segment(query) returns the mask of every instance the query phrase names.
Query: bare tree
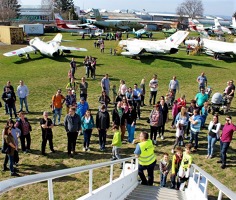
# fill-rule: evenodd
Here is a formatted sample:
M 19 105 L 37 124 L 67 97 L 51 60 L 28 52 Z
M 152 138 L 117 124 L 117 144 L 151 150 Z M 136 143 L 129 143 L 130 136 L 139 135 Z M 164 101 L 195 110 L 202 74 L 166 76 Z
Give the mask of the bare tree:
M 20 5 L 19 5 L 17 0 L 0 0 L 0 20 L 3 21 L 9 21 L 17 17 L 18 17 L 19 13 L 19 11 Z
M 232 17 L 236 18 L 236 13 L 235 11 Z
M 203 5 L 201 0 L 186 0 L 183 2 L 177 7 L 176 12 L 177 14 L 181 16 L 186 15 L 187 15 L 191 18 L 195 18 L 197 16 L 203 16 L 203 14 L 204 10 Z

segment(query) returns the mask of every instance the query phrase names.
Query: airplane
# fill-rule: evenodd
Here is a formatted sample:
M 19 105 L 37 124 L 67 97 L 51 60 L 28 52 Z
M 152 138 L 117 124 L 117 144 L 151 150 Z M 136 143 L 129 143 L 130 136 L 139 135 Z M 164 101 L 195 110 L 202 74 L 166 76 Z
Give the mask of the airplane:
M 103 29 L 107 28 L 105 29 L 121 30 L 126 31 L 135 28 L 135 29 L 139 29 L 144 27 L 144 25 L 139 23 L 137 20 L 102 20 L 101 14 L 100 13 L 98 9 L 93 9 L 94 14 L 95 18 L 95 20 L 93 19 L 87 19 L 87 22 L 96 26 L 99 28 Z
M 235 35 L 236 33 L 236 21 L 235 17 L 232 17 L 232 24 L 231 24 L 229 29 L 230 29 L 233 35 Z
M 51 57 L 55 57 L 63 55 L 63 53 L 71 53 L 72 49 L 74 51 L 86 51 L 88 50 L 84 48 L 68 47 L 64 46 L 60 46 L 60 44 L 62 41 L 62 34 L 60 33 L 58 33 L 51 41 L 45 42 L 40 39 L 41 38 L 36 37 L 30 40 L 29 42 L 29 46 L 12 51 L 2 54 L 7 57 L 14 56 L 18 55 L 17 56 L 21 57 L 25 54 L 28 59 L 30 59 L 29 53 L 32 52 L 39 52 L 44 55 Z
M 124 49 L 125 50 L 127 50 L 125 52 L 121 52 L 121 55 L 128 56 L 139 56 L 146 52 L 148 53 L 155 54 L 173 54 L 178 52 L 178 47 L 185 39 L 188 36 L 189 32 L 185 31 L 178 31 L 166 39 L 157 41 L 153 41 L 141 40 L 135 39 L 121 40 L 118 45 Z
M 220 30 L 224 33 L 228 34 L 232 34 L 232 33 L 229 28 L 225 27 L 226 26 L 221 26 L 221 24 L 220 24 L 218 19 L 216 19 L 218 18 L 214 19 L 215 25 L 214 27 L 218 29 L 219 30 Z M 213 30 L 214 32 L 214 29 Z
M 96 30 L 97 28 L 97 27 L 88 23 L 76 25 L 71 24 L 67 24 L 60 15 L 59 13 L 56 13 L 54 14 L 55 18 L 57 27 L 59 31 L 66 32 L 80 32 L 82 33 L 86 31 L 82 29 L 84 29 L 87 28 L 91 30 Z
M 167 30 L 166 29 L 162 29 L 162 31 L 166 37 L 168 37 L 175 33 L 176 31 L 177 33 L 177 29 L 173 28 Z
M 145 36 L 150 37 L 152 34 L 144 29 L 140 29 L 136 31 L 135 30 L 133 27 L 133 32 L 131 33 L 136 34 L 134 35 L 138 38 L 140 38 L 144 35 L 147 35 Z
M 187 40 L 185 41 L 185 45 L 190 45 L 195 47 L 198 46 L 202 46 L 205 51 L 205 54 L 212 56 L 214 56 L 214 58 L 218 60 L 220 55 L 225 55 L 229 56 L 231 55 L 236 58 L 236 43 L 225 42 L 221 41 L 211 40 L 206 38 L 202 38 L 198 44 L 198 41 L 196 40 Z

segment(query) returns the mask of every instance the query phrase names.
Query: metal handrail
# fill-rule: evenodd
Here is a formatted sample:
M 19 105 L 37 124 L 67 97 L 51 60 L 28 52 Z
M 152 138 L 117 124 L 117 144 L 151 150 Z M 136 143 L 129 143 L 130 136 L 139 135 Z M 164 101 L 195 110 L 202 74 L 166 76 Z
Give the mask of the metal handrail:
M 206 183 L 204 188 L 204 192 L 205 196 L 207 196 L 207 192 L 208 182 L 210 182 L 219 190 L 218 199 L 219 200 L 223 199 L 222 198 L 222 193 L 232 200 L 236 200 L 236 193 L 231 190 L 224 185 L 216 179 L 199 167 L 195 164 L 193 164 L 191 165 L 194 171 L 193 174 L 193 179 L 194 177 L 195 179 L 196 171 L 198 171 L 198 177 L 197 181 L 199 186 L 200 178 L 202 176 L 206 178 Z
M 70 175 L 87 171 L 89 171 L 89 174 L 92 175 L 94 169 L 110 166 L 111 170 L 110 171 L 110 182 L 112 182 L 113 178 L 113 165 L 116 164 L 123 163 L 123 166 L 125 166 L 124 163 L 130 160 L 133 164 L 135 159 L 135 168 L 137 168 L 137 165 L 138 161 L 136 157 L 130 157 L 128 158 L 120 159 L 118 160 L 100 163 L 72 168 L 60 170 L 33 175 L 32 175 L 21 177 L 5 180 L 0 182 L 0 194 L 3 194 L 4 192 L 27 185 L 40 182 L 47 181 L 48 181 L 48 186 L 49 200 L 53 200 L 54 199 L 53 192 L 53 184 L 52 180 L 57 178 L 66 176 Z M 89 177 L 89 193 L 92 194 L 92 177 L 93 176 Z

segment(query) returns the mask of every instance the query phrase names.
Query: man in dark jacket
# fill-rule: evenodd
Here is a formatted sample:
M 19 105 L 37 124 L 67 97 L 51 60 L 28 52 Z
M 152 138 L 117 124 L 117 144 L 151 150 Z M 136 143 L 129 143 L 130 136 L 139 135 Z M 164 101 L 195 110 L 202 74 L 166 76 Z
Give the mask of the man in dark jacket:
M 125 114 L 124 110 L 121 106 L 121 101 L 119 101 L 118 103 L 117 101 L 117 106 L 113 109 L 112 114 L 112 118 L 113 126 L 116 125 L 119 127 L 120 127 L 121 133 L 121 140 L 123 141 L 125 133 Z
M 109 130 L 110 122 L 110 118 L 109 114 L 106 110 L 106 106 L 104 105 L 102 105 L 100 111 L 99 110 L 96 116 L 96 126 L 98 130 L 99 134 L 99 140 L 100 150 L 103 151 L 105 150 L 106 139 L 106 135 L 108 128 Z
M 10 90 L 10 89 L 9 85 L 8 87 L 6 87 L 5 91 L 2 95 L 2 99 L 5 103 L 7 108 L 8 108 L 8 111 L 10 115 L 11 120 L 12 118 L 12 109 L 13 111 L 16 119 L 17 117 L 16 109 L 15 105 L 16 97 L 14 92 Z
M 75 154 L 75 150 L 76 142 L 78 135 L 78 131 L 80 130 L 81 124 L 81 120 L 79 115 L 75 113 L 75 108 L 71 107 L 69 110 L 69 114 L 66 115 L 64 122 L 65 129 L 67 133 L 68 143 L 67 149 L 68 151 L 68 155 L 69 157 L 73 157 Z M 71 153 L 72 150 L 72 155 Z

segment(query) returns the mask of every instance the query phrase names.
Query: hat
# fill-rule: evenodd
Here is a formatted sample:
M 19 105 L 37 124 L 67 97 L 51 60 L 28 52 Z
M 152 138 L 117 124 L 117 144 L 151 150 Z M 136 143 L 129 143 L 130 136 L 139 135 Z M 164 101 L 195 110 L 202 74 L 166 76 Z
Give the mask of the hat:
M 85 98 L 84 97 L 80 97 L 80 100 L 85 101 Z

